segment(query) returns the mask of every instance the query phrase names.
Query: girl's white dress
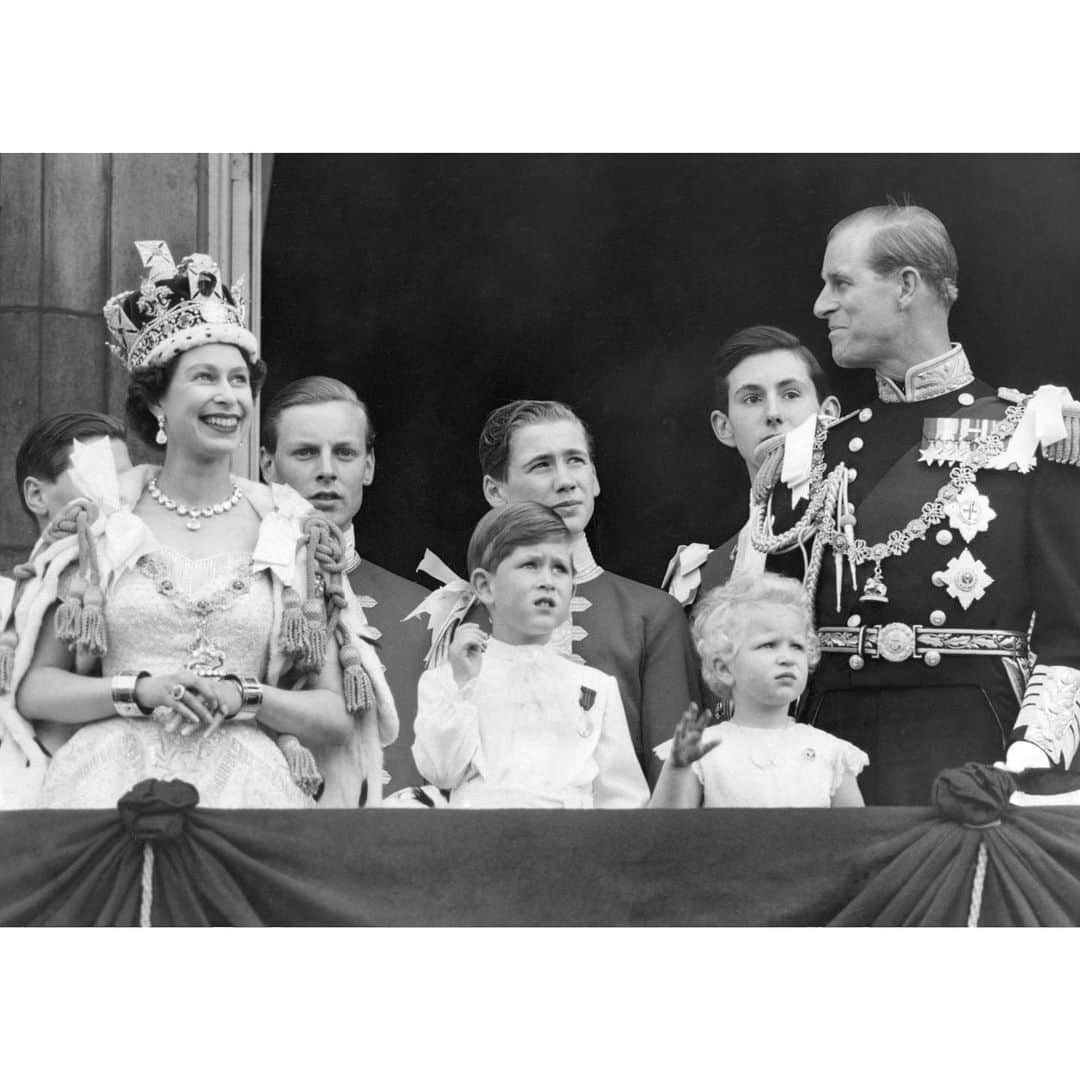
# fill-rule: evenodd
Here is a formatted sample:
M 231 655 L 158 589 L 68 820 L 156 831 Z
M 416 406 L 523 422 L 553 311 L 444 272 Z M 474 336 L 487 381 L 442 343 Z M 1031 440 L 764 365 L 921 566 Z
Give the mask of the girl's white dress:
M 828 807 L 846 774 L 858 775 L 869 762 L 867 754 L 850 743 L 814 727 L 792 721 L 779 728 L 761 728 L 726 721 L 705 730 L 703 742 L 719 744 L 691 766 L 703 788 L 703 806 L 709 807 L 748 808 Z M 671 740 L 656 748 L 657 755 L 666 761 L 671 749 Z
M 586 665 L 569 660 L 544 645 L 514 646 L 489 638 L 478 677 L 459 688 L 448 662 L 420 676 L 413 756 L 420 771 L 436 787 L 450 790 L 451 807 L 631 808 L 644 806 L 650 794 L 632 745 L 619 692 L 614 678 Z

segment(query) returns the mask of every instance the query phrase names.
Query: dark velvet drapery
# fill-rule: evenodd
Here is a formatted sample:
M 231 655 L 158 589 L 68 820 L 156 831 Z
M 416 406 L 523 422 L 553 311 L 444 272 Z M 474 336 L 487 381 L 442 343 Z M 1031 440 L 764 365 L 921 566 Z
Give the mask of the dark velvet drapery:
M 973 887 L 978 882 L 978 925 L 1072 925 L 1080 923 L 1080 808 L 1009 808 L 1009 787 L 988 791 L 964 780 L 977 796 L 926 808 L 872 808 L 856 810 L 553 811 L 522 810 L 457 812 L 406 809 L 282 811 L 199 810 L 188 785 L 146 782 L 110 811 L 23 811 L 0 814 L 0 925 L 139 925 L 146 849 L 152 847 L 150 921 L 155 925 L 509 926 L 572 925 L 965 925 L 971 916 Z

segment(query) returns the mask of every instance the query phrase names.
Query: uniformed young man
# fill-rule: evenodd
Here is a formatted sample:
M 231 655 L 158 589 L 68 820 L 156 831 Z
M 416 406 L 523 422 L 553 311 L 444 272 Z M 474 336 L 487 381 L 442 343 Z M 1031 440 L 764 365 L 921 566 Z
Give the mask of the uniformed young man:
M 751 485 L 757 473 L 759 449 L 765 444 L 800 427 L 812 416 L 839 417 L 839 401 L 829 393 L 826 375 L 816 357 L 795 335 L 774 326 L 756 325 L 739 330 L 724 341 L 713 360 L 714 404 L 709 423 L 718 443 L 736 450 L 745 462 Z M 669 564 L 662 586 L 687 608 L 712 588 L 725 583 L 734 572 L 751 572 L 763 568 L 765 555 L 756 551 L 749 539 L 749 523 L 714 550 L 702 543 L 682 544 Z
M 261 468 L 266 481 L 289 484 L 345 533 L 350 584 L 370 622 L 382 635 L 373 643 L 384 666 L 400 719 L 399 739 L 384 749 L 384 788 L 387 792 L 423 783 L 411 755 L 412 727 L 416 711 L 417 686 L 429 642 L 418 620 L 401 621 L 428 595 L 426 589 L 361 557 L 356 550 L 354 520 L 362 506 L 365 488 L 373 482 L 375 469 L 374 430 L 367 407 L 350 387 L 336 379 L 311 375 L 288 384 L 277 393 L 264 410 L 261 431 Z
M 803 718 L 865 749 L 872 763 L 859 780 L 868 804 L 926 803 L 937 771 L 971 761 L 1001 761 L 1014 768 L 1070 764 L 1079 741 L 1075 705 L 1080 675 L 1080 470 L 1062 462 L 1078 460 L 1077 420 L 1067 392 L 1046 387 L 1032 399 L 995 390 L 975 377 L 962 346 L 950 341 L 948 315 L 957 294 L 957 255 L 939 218 L 917 205 L 867 208 L 839 222 L 829 234 L 814 313 L 828 323 L 833 359 L 842 368 L 867 368 L 876 374 L 878 398 L 831 428 L 820 424 L 809 454 L 809 498 L 795 507 L 780 477 L 786 448 L 762 463 L 752 521 L 755 545 L 769 554 L 768 568 L 803 577 L 805 548 L 810 550 L 807 585 L 816 595 L 816 618 L 824 650 Z

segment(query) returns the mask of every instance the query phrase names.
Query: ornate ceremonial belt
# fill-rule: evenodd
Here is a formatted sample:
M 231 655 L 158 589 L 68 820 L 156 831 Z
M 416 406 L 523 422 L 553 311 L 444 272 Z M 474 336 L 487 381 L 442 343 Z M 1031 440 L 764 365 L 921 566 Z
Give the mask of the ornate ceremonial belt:
M 822 651 L 852 654 L 848 664 L 857 671 L 864 665 L 864 658 L 885 660 L 896 663 L 915 658 L 932 667 L 939 664 L 943 655 L 984 655 L 1026 658 L 1028 653 L 1027 634 L 1020 632 L 986 629 L 955 629 L 944 627 L 931 627 L 895 622 L 881 626 L 824 627 L 817 630 Z

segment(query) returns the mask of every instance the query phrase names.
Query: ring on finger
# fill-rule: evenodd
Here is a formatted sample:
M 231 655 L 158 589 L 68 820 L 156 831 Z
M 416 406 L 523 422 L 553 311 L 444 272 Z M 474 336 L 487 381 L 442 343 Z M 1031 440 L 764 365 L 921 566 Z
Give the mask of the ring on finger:
M 175 684 L 171 689 L 170 694 L 175 700 L 180 701 L 182 700 L 186 692 L 186 688 L 181 684 Z

